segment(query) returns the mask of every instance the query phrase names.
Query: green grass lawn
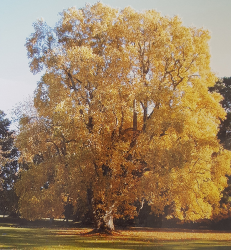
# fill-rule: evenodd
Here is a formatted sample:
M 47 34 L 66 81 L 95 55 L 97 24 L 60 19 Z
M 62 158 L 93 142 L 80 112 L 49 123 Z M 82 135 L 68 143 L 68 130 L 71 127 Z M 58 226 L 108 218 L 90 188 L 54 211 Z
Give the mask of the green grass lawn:
M 208 239 L 204 239 L 206 235 L 210 235 L 210 232 L 202 231 L 196 233 L 194 239 L 194 234 L 189 231 L 178 231 L 174 237 L 175 232 L 162 229 L 151 229 L 148 231 L 142 228 L 134 230 L 121 230 L 117 233 L 111 236 L 103 236 L 96 234 L 88 234 L 91 229 L 79 228 L 63 228 L 53 226 L 49 227 L 37 227 L 29 225 L 21 226 L 14 223 L 0 223 L 0 249 L 82 249 L 114 249 L 118 250 L 123 249 L 158 249 L 162 250 L 167 249 L 204 249 L 231 249 L 231 233 L 225 233 L 227 240 L 219 240 L 219 235 L 225 235 L 220 232 L 218 234 L 215 238 L 215 240 Z M 202 237 L 200 239 L 200 233 Z

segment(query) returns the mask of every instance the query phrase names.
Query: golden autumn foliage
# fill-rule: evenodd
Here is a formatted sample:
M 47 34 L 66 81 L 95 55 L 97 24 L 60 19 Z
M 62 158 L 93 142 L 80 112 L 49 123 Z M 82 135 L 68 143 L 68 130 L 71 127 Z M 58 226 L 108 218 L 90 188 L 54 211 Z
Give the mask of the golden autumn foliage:
M 218 208 L 222 190 L 227 186 L 226 176 L 230 174 L 230 153 L 222 149 L 216 137 L 220 120 L 225 118 L 226 114 L 219 103 L 221 99 L 220 94 L 208 92 L 208 88 L 215 84 L 216 78 L 210 69 L 209 32 L 203 29 L 183 26 L 179 17 L 163 17 L 154 10 L 138 12 L 129 7 L 122 10 L 114 9 L 100 3 L 77 10 L 73 7 L 63 12 L 60 20 L 53 30 L 40 20 L 34 25 L 35 31 L 27 41 L 26 45 L 32 73 L 44 72 L 36 90 L 34 101 L 36 116 L 27 115 L 23 117 L 16 145 L 22 152 L 21 161 L 27 162 L 28 169 L 21 171 L 21 178 L 16 187 L 19 196 L 22 216 L 31 219 L 39 218 L 43 216 L 58 217 L 62 212 L 66 196 L 71 200 L 75 207 L 89 208 L 97 222 L 97 227 L 113 229 L 113 218 L 127 215 L 132 216 L 136 215 L 135 201 L 147 200 L 155 213 L 162 213 L 167 206 L 169 215 L 185 221 L 211 217 L 214 210 Z M 46 188 L 41 188 L 46 183 L 50 185 Z

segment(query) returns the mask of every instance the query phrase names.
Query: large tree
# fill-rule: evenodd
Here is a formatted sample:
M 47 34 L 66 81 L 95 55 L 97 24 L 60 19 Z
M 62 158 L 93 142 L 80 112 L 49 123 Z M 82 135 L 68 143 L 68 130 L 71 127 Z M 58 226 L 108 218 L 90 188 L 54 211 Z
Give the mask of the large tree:
M 27 40 L 26 45 L 32 73 L 44 72 L 35 94 L 34 103 L 37 112 L 35 116 L 24 115 L 17 140 L 17 144 L 22 153 L 21 160 L 27 163 L 28 168 L 22 171 L 20 180 L 17 185 L 17 192 L 20 197 L 21 215 L 29 219 L 33 219 L 45 216 L 54 217 L 60 216 L 66 201 L 71 201 L 75 208 L 87 208 L 95 221 L 97 229 L 114 230 L 113 218 L 123 216 L 134 216 L 137 212 L 134 204 L 138 201 L 147 201 L 155 213 L 162 213 L 167 206 L 169 217 L 174 216 L 182 220 L 197 220 L 203 218 L 210 218 L 214 209 L 218 209 L 221 193 L 227 183 L 226 175 L 230 174 L 230 154 L 220 146 L 216 136 L 220 120 L 225 118 L 226 113 L 219 103 L 221 95 L 207 91 L 216 83 L 216 77 L 210 70 L 209 32 L 203 29 L 184 27 L 178 17 L 163 17 L 153 9 L 138 13 L 129 7 L 120 11 L 98 3 L 78 10 L 71 8 L 63 12 L 60 20 L 53 29 L 41 20 L 34 24 L 35 31 Z
M 17 197 L 14 191 L 14 184 L 17 179 L 18 175 L 18 151 L 14 144 L 15 135 L 13 131 L 10 131 L 10 126 L 11 122 L 6 116 L 4 112 L 0 110 L 0 208 L 1 212 L 6 213 L 17 213 Z

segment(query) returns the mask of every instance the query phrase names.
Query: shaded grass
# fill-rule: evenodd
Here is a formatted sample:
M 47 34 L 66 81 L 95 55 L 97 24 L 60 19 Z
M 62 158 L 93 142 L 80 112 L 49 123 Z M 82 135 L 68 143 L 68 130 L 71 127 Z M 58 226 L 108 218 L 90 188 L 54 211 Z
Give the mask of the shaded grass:
M 109 236 L 89 233 L 92 229 L 88 228 L 59 228 L 55 226 L 47 227 L 37 227 L 34 225 L 30 227 L 20 226 L 19 224 L 9 223 L 0 223 L 0 249 L 82 249 L 105 249 L 117 250 L 124 249 L 138 249 L 143 250 L 158 249 L 162 250 L 179 249 L 204 249 L 231 249 L 231 233 L 225 232 L 220 232 L 204 230 L 199 230 L 159 229 L 137 228 L 132 228 L 129 230 L 119 230 L 114 234 Z

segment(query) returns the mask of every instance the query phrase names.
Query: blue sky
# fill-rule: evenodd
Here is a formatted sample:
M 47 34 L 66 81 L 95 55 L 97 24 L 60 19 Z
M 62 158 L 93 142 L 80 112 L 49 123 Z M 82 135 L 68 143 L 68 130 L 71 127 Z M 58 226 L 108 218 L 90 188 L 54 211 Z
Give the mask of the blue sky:
M 10 116 L 11 109 L 16 105 L 24 100 L 30 95 L 32 95 L 40 76 L 32 74 L 29 69 L 26 50 L 24 45 L 27 37 L 33 32 L 32 24 L 39 18 L 43 17 L 49 26 L 54 26 L 59 18 L 59 13 L 64 9 L 74 6 L 80 8 L 85 6 L 86 1 L 78 0 L 0 0 L 0 110 L 2 110 Z M 231 76 L 231 17 L 230 13 L 231 7 L 231 0 L 136 0 L 104 0 L 103 3 L 112 7 L 123 8 L 129 5 L 135 9 L 140 11 L 146 9 L 155 9 L 163 15 L 171 16 L 178 15 L 182 20 L 184 25 L 189 26 L 204 27 L 210 31 L 212 37 L 210 42 L 211 60 L 211 65 L 212 69 L 219 77 L 226 76 Z M 86 2 L 93 5 L 96 1 L 89 0 Z

